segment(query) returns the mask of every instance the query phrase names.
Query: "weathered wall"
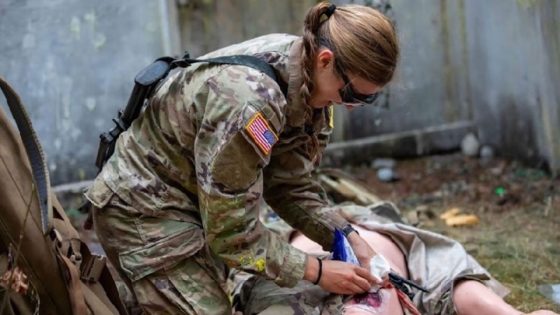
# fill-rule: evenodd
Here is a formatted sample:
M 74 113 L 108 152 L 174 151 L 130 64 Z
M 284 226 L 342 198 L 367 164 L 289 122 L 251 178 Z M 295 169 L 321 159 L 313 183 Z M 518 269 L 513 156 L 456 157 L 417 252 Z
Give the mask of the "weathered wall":
M 143 1 L 141 6 L 137 0 L 101 0 L 91 1 L 69 0 L 0 0 L 0 73 L 20 94 L 29 111 L 47 155 L 54 184 L 93 177 L 95 173 L 93 165 L 99 132 L 111 126 L 110 120 L 120 105 L 125 103 L 132 86 L 134 76 L 139 69 L 163 53 L 160 17 L 160 1 Z M 5 104 L 4 98 L 0 98 L 0 103 Z
M 55 184 L 94 176 L 93 164 L 98 133 L 111 126 L 110 119 L 127 98 L 136 72 L 157 56 L 187 49 L 195 56 L 218 47 L 258 35 L 273 32 L 299 33 L 305 11 L 316 1 L 210 0 L 155 0 L 139 2 L 132 0 L 111 1 L 45 0 L 0 0 L 0 72 L 21 94 L 30 111 L 48 156 Z M 560 91 L 557 87 L 560 77 L 560 4 L 555 0 L 391 0 L 402 46 L 402 62 L 396 79 L 389 90 L 388 107 L 364 108 L 349 112 L 342 108 L 337 109 L 335 140 L 347 140 L 472 120 L 482 141 L 496 146 L 500 154 L 523 159 L 536 163 L 548 161 L 554 169 L 560 169 Z M 346 1 L 335 3 L 373 3 L 369 0 Z
M 402 61 L 397 78 L 390 89 L 389 110 L 381 108 L 365 108 L 349 113 L 339 108 L 337 121 L 344 125 L 339 130 L 338 139 L 352 139 L 425 127 L 471 119 L 482 142 L 494 146 L 500 155 L 526 161 L 535 166 L 546 166 L 557 171 L 560 167 L 560 90 L 558 84 L 560 77 L 560 3 L 555 0 L 499 0 L 495 1 L 475 0 L 419 0 L 415 1 L 392 0 L 394 17 L 397 22 L 402 48 Z
M 389 88 L 388 100 L 382 100 L 378 103 L 389 107 L 366 107 L 348 112 L 342 107 L 337 110 L 337 122 L 342 125 L 339 130 L 338 139 L 342 140 L 366 137 L 374 135 L 422 128 L 471 119 L 470 107 L 464 96 L 465 84 L 458 75 L 464 70 L 462 47 L 465 45 L 461 20 L 461 2 L 451 1 L 419 0 L 415 1 L 399 0 L 392 0 L 392 15 L 397 24 L 402 53 L 400 67 L 394 81 Z M 370 1 L 338 1 L 364 4 Z M 457 16 L 450 17 L 448 11 Z
M 187 50 L 194 57 L 224 46 L 269 33 L 283 33 L 300 34 L 303 27 L 303 19 L 308 9 L 318 2 L 317 0 L 293 0 L 273 1 L 251 0 L 188 0 L 179 2 L 178 10 L 181 45 L 183 50 Z
M 551 168 L 558 170 L 560 166 L 560 93 L 558 86 L 560 75 L 560 4 L 555 0 L 540 0 L 496 1 L 470 0 L 465 2 L 465 14 L 467 18 L 468 61 L 470 93 L 475 119 L 479 126 L 479 135 L 484 141 L 500 146 L 504 155 L 523 159 L 539 164 L 549 161 Z

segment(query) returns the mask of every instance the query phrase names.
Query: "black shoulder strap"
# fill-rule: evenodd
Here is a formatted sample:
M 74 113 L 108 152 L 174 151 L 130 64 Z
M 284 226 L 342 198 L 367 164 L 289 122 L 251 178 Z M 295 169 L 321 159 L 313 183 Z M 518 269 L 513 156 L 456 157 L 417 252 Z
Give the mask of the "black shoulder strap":
M 287 87 L 284 81 L 278 79 L 273 67 L 269 64 L 263 60 L 257 57 L 249 55 L 235 55 L 219 57 L 204 59 L 193 59 L 189 58 L 187 53 L 184 58 L 172 62 L 172 66 L 174 64 L 179 67 L 187 67 L 191 64 L 205 62 L 210 64 L 233 65 L 240 65 L 249 67 L 253 68 L 262 72 L 274 80 L 279 86 L 285 97 L 287 94 Z

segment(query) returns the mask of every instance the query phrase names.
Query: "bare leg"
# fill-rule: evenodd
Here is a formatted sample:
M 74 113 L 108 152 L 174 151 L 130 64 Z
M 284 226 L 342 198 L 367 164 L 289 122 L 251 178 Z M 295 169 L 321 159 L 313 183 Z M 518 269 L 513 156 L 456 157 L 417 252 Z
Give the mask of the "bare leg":
M 455 306 L 459 315 L 465 315 L 502 314 L 507 315 L 524 314 L 508 304 L 491 290 L 480 282 L 471 280 L 468 280 L 461 282 L 455 287 L 453 297 Z M 541 310 L 530 313 L 532 315 L 557 315 L 556 313 L 549 311 Z
M 512 307 L 490 289 L 480 282 L 472 280 L 467 280 L 458 283 L 454 288 L 453 299 L 456 309 L 459 315 L 465 315 L 502 314 L 506 315 L 523 314 Z

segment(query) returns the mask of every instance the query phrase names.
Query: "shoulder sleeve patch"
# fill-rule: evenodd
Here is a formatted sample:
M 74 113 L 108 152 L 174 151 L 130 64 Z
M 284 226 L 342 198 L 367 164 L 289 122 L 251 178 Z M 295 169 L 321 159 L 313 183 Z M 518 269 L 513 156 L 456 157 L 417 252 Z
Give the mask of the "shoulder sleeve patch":
M 260 112 L 256 112 L 245 126 L 245 130 L 250 137 L 253 142 L 254 142 L 264 155 L 268 155 L 271 151 L 274 144 L 278 141 L 278 137 L 270 126 L 267 120 L 263 116 Z

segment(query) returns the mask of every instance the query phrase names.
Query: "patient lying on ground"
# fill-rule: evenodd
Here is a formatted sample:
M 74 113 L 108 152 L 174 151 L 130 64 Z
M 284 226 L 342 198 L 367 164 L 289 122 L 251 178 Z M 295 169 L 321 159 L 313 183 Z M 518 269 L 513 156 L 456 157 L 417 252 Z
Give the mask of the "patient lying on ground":
M 480 282 L 472 280 L 465 280 L 456 287 L 453 296 L 455 307 L 458 314 L 523 314 L 506 303 L 497 295 Z M 399 302 L 396 288 L 386 289 L 381 288 L 380 292 L 370 293 L 349 297 L 345 300 L 343 310 L 345 315 L 398 314 L 404 314 L 403 306 Z M 354 227 L 375 251 L 384 256 L 389 263 L 392 270 L 403 277 L 408 278 L 406 263 L 403 253 L 389 238 L 376 232 L 365 229 L 359 226 Z M 309 253 L 320 255 L 327 255 L 328 253 L 323 251 L 320 245 L 298 232 L 291 242 L 295 247 Z M 530 314 L 556 314 L 548 311 L 537 311 Z
M 396 288 L 383 288 L 378 291 L 348 297 L 327 294 L 319 287 L 303 281 L 294 288 L 280 288 L 271 281 L 252 276 L 238 276 L 235 302 L 237 309 L 245 314 L 322 314 L 343 314 L 347 315 L 376 314 L 413 314 L 416 310 L 421 314 L 509 314 L 524 314 L 516 310 L 501 298 L 510 292 L 497 281 L 465 251 L 459 243 L 442 235 L 415 228 L 378 215 L 380 207 L 393 208 L 392 204 L 383 203 L 366 207 L 354 205 L 347 205 L 340 207 L 340 211 L 375 251 L 385 257 L 393 272 L 428 289 L 429 293 L 412 289 L 413 296 L 412 300 L 399 298 Z M 275 218 L 271 220 L 264 220 L 267 227 L 285 236 L 293 246 L 313 255 L 326 257 L 330 254 L 323 250 L 320 245 L 290 228 L 281 219 Z M 551 315 L 556 313 L 548 311 L 534 311 L 533 315 Z M 415 310 L 410 309 L 411 304 Z

